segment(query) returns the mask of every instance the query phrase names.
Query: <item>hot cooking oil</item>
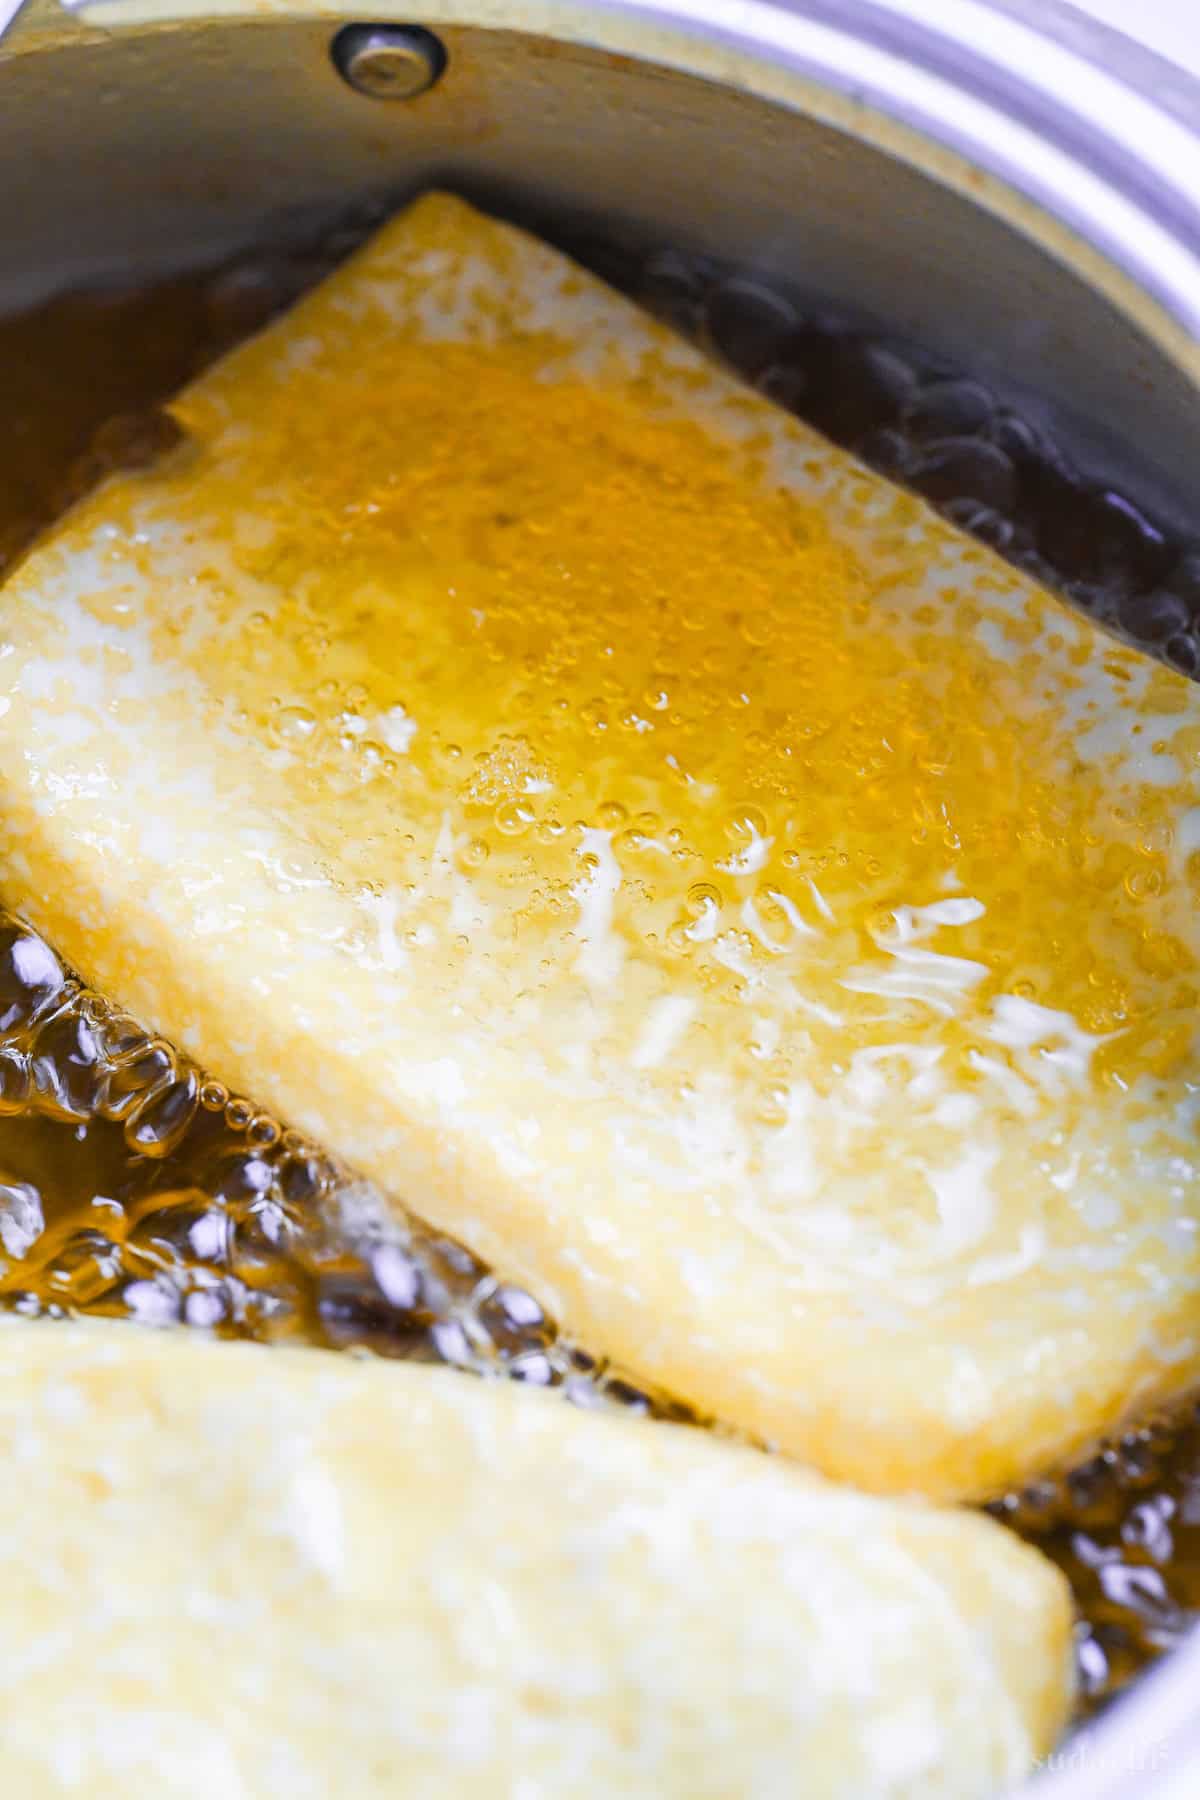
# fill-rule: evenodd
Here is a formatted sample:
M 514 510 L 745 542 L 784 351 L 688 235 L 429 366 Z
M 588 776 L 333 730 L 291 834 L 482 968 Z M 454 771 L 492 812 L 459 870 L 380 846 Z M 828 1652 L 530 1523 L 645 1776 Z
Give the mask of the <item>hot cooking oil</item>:
M 497 1283 L 466 1250 L 416 1225 L 385 1236 L 353 1177 L 241 1095 L 232 1095 L 69 976 L 49 948 L 10 917 L 0 941 L 0 1296 L 23 1313 L 102 1313 L 273 1340 L 287 1338 L 443 1360 L 568 1389 L 579 1402 L 682 1412 L 561 1339 L 533 1296 Z M 679 257 L 658 256 L 621 272 L 643 299 L 886 474 L 907 482 L 984 540 L 1187 673 L 1196 668 L 1200 562 L 1120 495 L 1082 483 L 1061 453 L 973 380 L 835 324 L 815 326 L 757 284 Z M 65 296 L 0 331 L 11 445 L 0 491 L 0 567 L 103 471 L 152 459 L 173 435 L 156 403 L 325 270 L 317 253 L 258 261 L 129 291 Z M 997 1513 L 1051 1552 L 1070 1574 L 1081 1607 L 1080 1665 L 1087 1699 L 1100 1701 L 1179 1635 L 1200 1592 L 1200 1433 L 1187 1418 L 1152 1426 L 1098 1452 L 1087 1466 L 996 1502 Z M 513 811 L 512 793 L 537 783 L 537 769 L 469 772 L 490 828 L 505 838 L 536 826 Z M 764 828 L 749 801 L 729 856 L 752 855 Z M 694 892 L 679 930 L 694 930 L 722 895 Z M 622 811 L 611 829 L 650 839 L 660 824 Z M 296 710 L 274 721 L 279 733 L 302 733 L 311 723 Z M 1096 994 L 1100 1013 L 1120 998 Z

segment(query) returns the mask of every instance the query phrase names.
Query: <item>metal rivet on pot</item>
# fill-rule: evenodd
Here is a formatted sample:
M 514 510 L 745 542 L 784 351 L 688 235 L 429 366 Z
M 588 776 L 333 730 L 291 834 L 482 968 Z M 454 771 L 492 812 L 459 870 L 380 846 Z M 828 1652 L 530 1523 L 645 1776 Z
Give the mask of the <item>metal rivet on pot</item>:
M 435 85 L 445 70 L 448 55 L 441 41 L 431 32 L 419 26 L 351 24 L 339 31 L 332 43 L 332 59 L 343 79 L 360 93 L 376 99 L 392 101 L 413 99 Z

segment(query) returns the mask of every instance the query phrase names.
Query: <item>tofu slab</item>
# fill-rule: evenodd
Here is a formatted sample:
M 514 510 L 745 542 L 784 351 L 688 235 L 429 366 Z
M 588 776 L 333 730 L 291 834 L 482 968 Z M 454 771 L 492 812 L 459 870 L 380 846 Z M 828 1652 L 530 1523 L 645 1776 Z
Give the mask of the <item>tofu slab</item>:
M 420 201 L 294 311 L 186 390 L 174 410 L 188 441 L 153 471 L 111 480 L 67 518 L 7 583 L 0 629 L 0 846 L 4 888 L 89 979 L 540 1296 L 577 1339 L 747 1431 L 868 1488 L 976 1495 L 1015 1480 L 1200 1377 L 1196 1039 L 1200 704 L 1195 687 L 1125 650 L 724 373 L 548 248 L 443 196 Z
M 0 1545 L 0 1747 L 6 1791 L 27 1800 L 51 1796 L 325 1800 L 330 1796 L 680 1796 L 810 1795 L 813 1800 L 970 1800 L 1000 1793 L 1050 1746 L 1069 1705 L 1071 1615 L 1064 1580 L 1047 1560 L 983 1517 L 849 1494 L 778 1460 L 682 1428 L 585 1414 L 534 1391 L 427 1368 L 221 1343 L 116 1324 L 4 1323 L 0 1328 L 0 1468 L 20 1515 Z

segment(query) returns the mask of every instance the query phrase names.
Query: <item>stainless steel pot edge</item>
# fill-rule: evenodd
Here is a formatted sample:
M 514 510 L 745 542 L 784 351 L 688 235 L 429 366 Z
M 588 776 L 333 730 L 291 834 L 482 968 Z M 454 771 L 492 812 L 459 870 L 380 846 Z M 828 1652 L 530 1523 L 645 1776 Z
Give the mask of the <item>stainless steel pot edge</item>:
M 725 83 L 809 112 L 899 156 L 1005 218 L 1086 277 L 1169 353 L 1188 378 L 1200 387 L 1200 83 L 1061 5 L 1033 11 L 1019 0 L 763 0 L 437 0 L 413 10 L 404 0 L 378 0 L 365 8 L 353 0 L 66 0 L 77 17 L 111 27 L 282 17 L 401 19 L 526 31 L 629 55 Z

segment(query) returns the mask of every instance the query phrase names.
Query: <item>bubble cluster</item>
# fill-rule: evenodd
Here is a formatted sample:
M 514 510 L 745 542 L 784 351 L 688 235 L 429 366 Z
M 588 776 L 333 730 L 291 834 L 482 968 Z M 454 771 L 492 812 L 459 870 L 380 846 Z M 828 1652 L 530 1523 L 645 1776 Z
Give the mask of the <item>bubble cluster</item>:
M 235 1095 L 68 973 L 45 942 L 11 914 L 0 912 L 0 1062 L 8 1155 L 22 1166 L 19 1177 L 0 1167 L 0 1304 L 26 1315 L 128 1317 L 153 1326 L 184 1324 L 231 1336 L 298 1341 L 432 1360 L 566 1391 L 576 1403 L 685 1415 L 567 1342 L 530 1294 L 500 1282 L 464 1248 L 387 1206 L 378 1194 L 248 1100 Z
M 1177 1415 L 1150 1421 L 1117 1440 L 1101 1445 L 1092 1457 L 1060 1477 L 1046 1478 L 995 1503 L 989 1510 L 1055 1559 L 1071 1581 L 1081 1618 L 1077 1630 L 1077 1663 L 1084 1711 L 1094 1711 L 1112 1699 L 1149 1660 L 1178 1646 L 1200 1615 L 1200 1411 L 1194 1405 Z
M 1200 541 L 1180 541 L 1131 498 L 1083 472 L 1055 437 L 1001 401 L 988 386 L 923 351 L 868 332 L 827 313 L 807 314 L 780 293 L 703 258 L 671 254 L 627 259 L 618 280 L 654 311 L 710 350 L 765 393 L 888 478 L 909 488 L 1025 572 L 1053 587 L 1116 634 L 1160 657 L 1185 675 L 1200 673 Z

